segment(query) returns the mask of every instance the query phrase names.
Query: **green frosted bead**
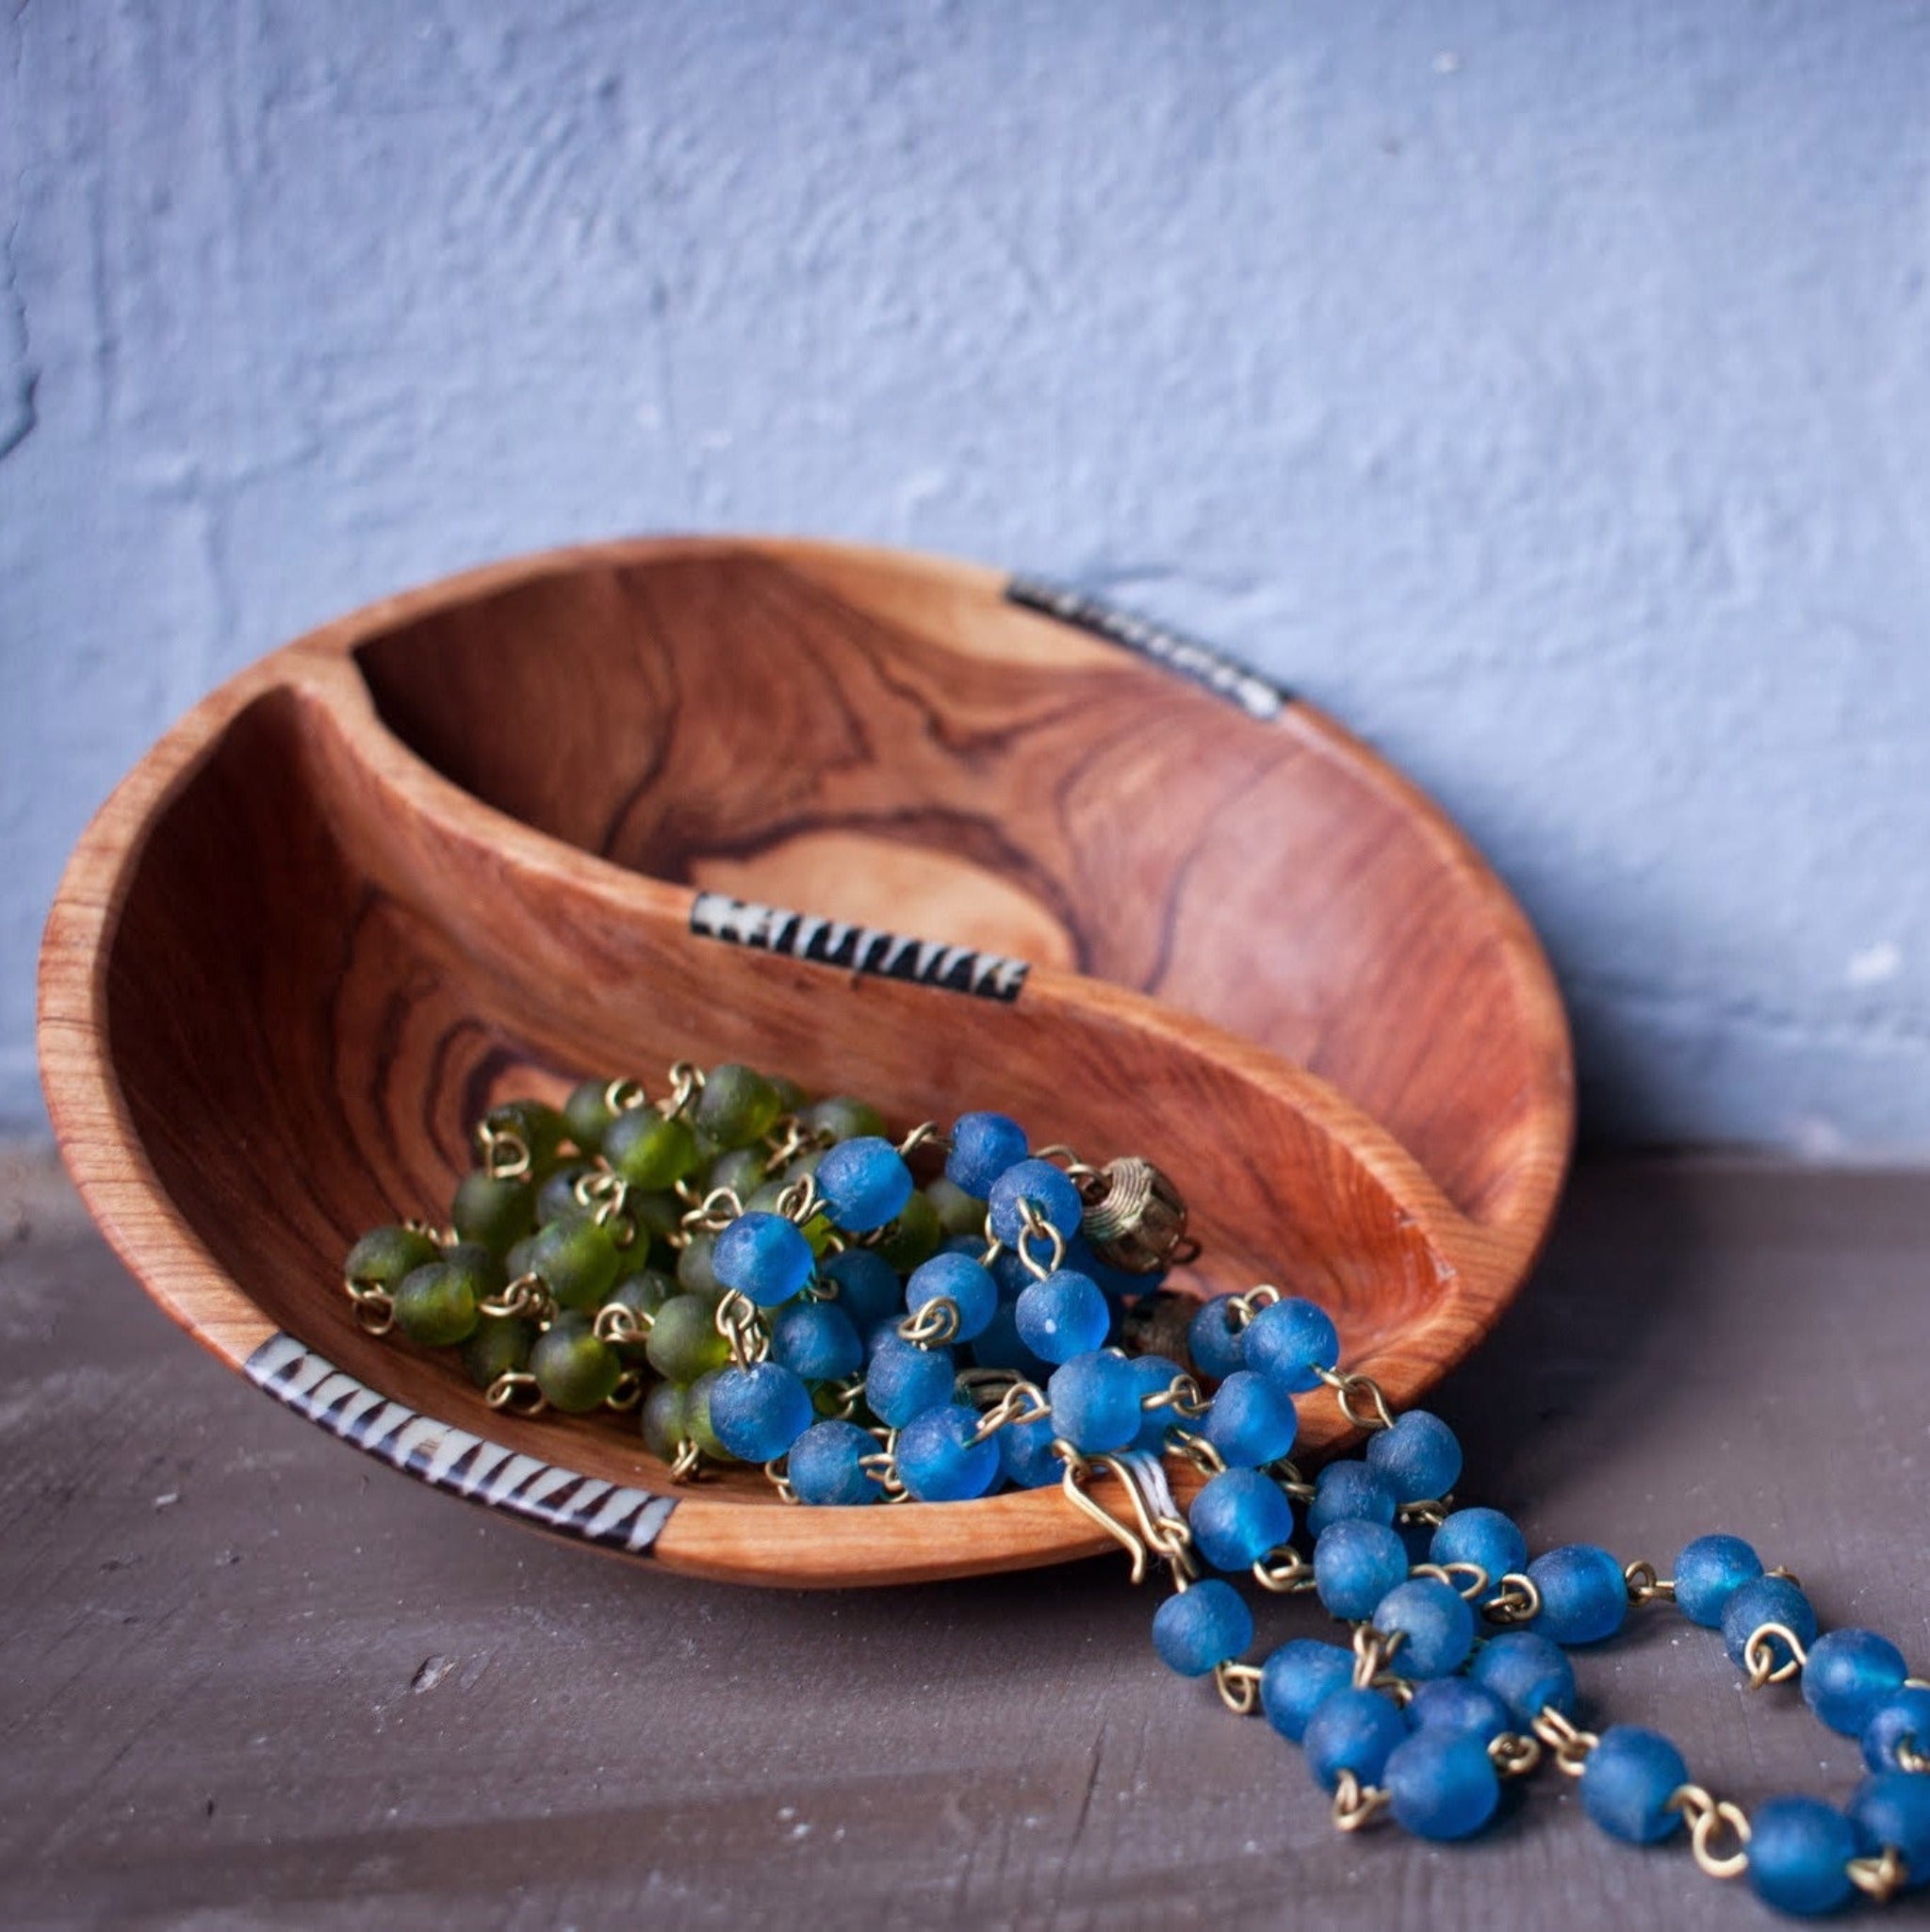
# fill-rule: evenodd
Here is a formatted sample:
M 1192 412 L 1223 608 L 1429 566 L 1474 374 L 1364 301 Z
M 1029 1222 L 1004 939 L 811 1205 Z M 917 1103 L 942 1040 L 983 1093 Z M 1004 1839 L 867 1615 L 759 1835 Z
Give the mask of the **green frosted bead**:
M 765 1157 L 762 1148 L 745 1146 L 724 1154 L 711 1166 L 705 1184 L 705 1190 L 728 1187 L 742 1202 L 765 1184 Z
M 464 1342 L 475 1332 L 479 1319 L 475 1270 L 442 1258 L 413 1270 L 394 1292 L 393 1309 L 396 1325 L 412 1340 L 425 1346 L 439 1347 Z
M 757 1071 L 742 1064 L 727 1063 L 710 1070 L 694 1110 L 694 1125 L 724 1150 L 746 1149 L 768 1133 L 780 1113 L 780 1098 L 773 1085 Z
M 596 1172 L 594 1169 L 582 1163 L 572 1162 L 558 1168 L 540 1184 L 536 1195 L 535 1219 L 539 1226 L 582 1214 L 587 1210 L 575 1192 L 578 1180 Z
M 713 1307 L 727 1290 L 715 1275 L 712 1260 L 715 1236 L 700 1232 L 694 1235 L 688 1243 L 679 1253 L 676 1271 L 678 1283 L 686 1292 L 703 1297 Z
M 463 1367 L 475 1385 L 485 1390 L 503 1373 L 524 1371 L 539 1332 L 534 1321 L 519 1318 L 484 1318 L 463 1349 Z
M 923 1191 L 936 1211 L 942 1233 L 947 1237 L 982 1236 L 985 1228 L 988 1203 L 970 1195 L 947 1178 L 940 1176 L 927 1185 Z
M 807 1105 L 809 1098 L 804 1089 L 792 1079 L 781 1075 L 766 1075 L 778 1101 L 779 1117 L 795 1114 Z
M 620 1305 L 653 1319 L 661 1309 L 676 1293 L 675 1284 L 669 1277 L 654 1269 L 646 1269 L 619 1280 L 609 1293 L 603 1305 Z M 644 1339 L 617 1346 L 627 1361 L 645 1359 L 646 1351 Z
M 353 1245 L 344 1263 L 344 1278 L 364 1285 L 393 1291 L 409 1273 L 439 1258 L 439 1246 L 431 1236 L 419 1231 L 397 1224 L 375 1228 L 364 1236 Z
M 882 1116 L 869 1104 L 848 1096 L 834 1096 L 817 1102 L 801 1110 L 799 1118 L 803 1125 L 812 1133 L 837 1142 L 852 1139 L 885 1136 L 886 1130 Z
M 909 1273 L 937 1253 L 944 1237 L 937 1208 L 924 1192 L 913 1190 L 896 1220 L 888 1228 L 878 1249 L 881 1257 L 898 1273 Z
M 701 1376 L 688 1387 L 685 1394 L 684 1421 L 686 1433 L 705 1455 L 715 1461 L 731 1462 L 736 1460 L 724 1447 L 715 1434 L 711 1423 L 711 1398 L 722 1369 L 712 1369 Z
M 728 1361 L 728 1345 L 716 1329 L 714 1303 L 697 1295 L 682 1294 L 666 1299 L 657 1310 L 645 1350 L 650 1366 L 666 1380 L 687 1384 Z
M 614 1390 L 624 1367 L 616 1351 L 595 1334 L 590 1319 L 579 1312 L 562 1314 L 532 1346 L 529 1366 L 540 1390 L 553 1407 L 566 1414 L 582 1414 L 599 1407 Z
M 548 1174 L 557 1164 L 560 1147 L 567 1135 L 566 1122 L 560 1110 L 535 1100 L 521 1099 L 505 1102 L 493 1108 L 483 1117 L 483 1127 L 515 1134 L 529 1153 L 531 1161 L 530 1174 L 537 1179 Z
M 644 1442 L 649 1452 L 665 1462 L 674 1461 L 679 1449 L 687 1436 L 686 1414 L 687 1399 L 685 1390 L 677 1384 L 665 1382 L 653 1386 L 642 1404 L 641 1428 Z
M 647 1192 L 668 1189 L 697 1168 L 701 1155 L 691 1125 L 682 1118 L 667 1119 L 652 1107 L 645 1106 L 625 1111 L 612 1124 L 603 1138 L 602 1155 L 630 1186 Z
M 459 1241 L 444 1251 L 441 1258 L 468 1271 L 474 1291 L 479 1301 L 493 1297 L 505 1286 L 509 1278 L 502 1259 L 483 1244 L 468 1241 Z
M 555 1222 L 542 1229 L 529 1244 L 528 1268 L 542 1278 L 558 1303 L 566 1308 L 596 1309 L 618 1277 L 618 1253 L 609 1231 L 587 1215 L 581 1213 L 577 1219 Z
M 627 1197 L 624 1210 L 642 1231 L 660 1238 L 675 1234 L 679 1229 L 682 1216 L 686 1209 L 684 1202 L 673 1191 L 631 1191 Z
M 451 1210 L 451 1221 L 460 1238 L 477 1241 L 501 1254 L 532 1231 L 534 1223 L 534 1190 L 528 1182 L 497 1178 L 479 1169 L 465 1175 L 458 1187 Z
M 606 1097 L 611 1082 L 605 1079 L 586 1079 L 572 1089 L 564 1104 L 563 1111 L 569 1138 L 582 1154 L 591 1155 L 600 1151 L 603 1136 L 614 1118 Z

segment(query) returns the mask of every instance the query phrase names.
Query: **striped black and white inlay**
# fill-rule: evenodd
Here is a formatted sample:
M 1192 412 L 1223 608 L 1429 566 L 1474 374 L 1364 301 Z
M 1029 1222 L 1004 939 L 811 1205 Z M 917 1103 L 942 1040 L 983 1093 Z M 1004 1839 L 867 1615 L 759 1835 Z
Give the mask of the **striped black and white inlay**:
M 1256 719 L 1273 720 L 1293 701 L 1292 694 L 1199 640 L 1113 607 L 1080 591 L 1032 576 L 1012 577 L 1005 591 L 1008 600 L 1101 636 L 1166 665 L 1236 704 Z
M 1018 998 L 1029 968 L 1026 962 L 964 947 L 905 937 L 872 928 L 706 892 L 698 894 L 691 909 L 690 926 L 694 934 L 835 968 L 1010 1002 Z
M 676 1506 L 677 1498 L 616 1485 L 523 1454 L 387 1400 L 286 1334 L 276 1334 L 251 1354 L 245 1371 L 257 1385 L 341 1439 L 433 1485 L 528 1519 L 549 1530 L 635 1554 L 648 1552 Z

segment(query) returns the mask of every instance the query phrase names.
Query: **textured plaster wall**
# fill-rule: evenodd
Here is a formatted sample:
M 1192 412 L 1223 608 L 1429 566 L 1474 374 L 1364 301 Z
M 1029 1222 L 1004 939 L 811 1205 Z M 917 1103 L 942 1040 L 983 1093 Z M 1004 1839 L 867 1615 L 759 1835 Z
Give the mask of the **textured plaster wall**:
M 1201 631 L 1316 696 L 1415 771 L 1480 839 L 1545 930 L 1576 1008 L 1593 1126 L 1601 1138 L 1740 1137 L 1824 1150 L 1930 1147 L 1930 9 L 1903 0 L 1802 5 L 1209 4 L 1204 0 L 627 4 L 26 0 L 0 21 L 0 1118 L 37 1119 L 29 981 L 41 917 L 66 850 L 106 789 L 177 712 L 243 661 L 335 611 L 430 574 L 562 538 L 663 527 L 799 528 L 956 551 L 1060 574 Z

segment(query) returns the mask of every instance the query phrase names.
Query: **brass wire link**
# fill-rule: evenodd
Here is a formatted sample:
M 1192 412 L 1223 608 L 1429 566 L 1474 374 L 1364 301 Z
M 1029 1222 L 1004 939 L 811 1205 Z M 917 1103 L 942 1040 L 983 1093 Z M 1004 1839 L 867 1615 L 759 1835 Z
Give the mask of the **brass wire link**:
M 1653 1601 L 1675 1601 L 1676 1585 L 1674 1580 L 1660 1577 L 1656 1564 L 1646 1560 L 1637 1560 L 1625 1566 L 1624 1577 L 1627 1596 L 1631 1605 L 1639 1607 Z
M 1540 1614 L 1543 1607 L 1541 1593 L 1531 1578 L 1522 1572 L 1509 1572 L 1502 1575 L 1497 1594 L 1479 1606 L 1484 1615 L 1492 1621 L 1509 1625 L 1529 1622 Z
M 1345 1832 L 1356 1831 L 1370 1824 L 1383 1812 L 1390 1801 L 1390 1794 L 1383 1787 L 1363 1786 L 1352 1770 L 1341 1770 L 1334 1793 L 1332 1814 L 1335 1827 Z
M 485 1400 L 490 1409 L 525 1416 L 533 1416 L 544 1413 L 548 1405 L 534 1376 L 525 1371 L 509 1370 L 499 1374 L 485 1392 Z
M 1778 1622 L 1769 1622 L 1760 1626 L 1750 1634 L 1744 1645 L 1743 1656 L 1748 1674 L 1748 1684 L 1752 1690 L 1787 1681 L 1798 1676 L 1807 1662 L 1807 1647 L 1797 1634 L 1786 1625 Z M 1781 1641 L 1791 1652 L 1789 1658 L 1778 1666 L 1773 1644 Z
M 1885 1845 L 1877 1854 L 1858 1856 L 1850 1859 L 1844 1868 L 1852 1883 L 1877 1904 L 1888 1903 L 1905 1888 L 1909 1878 L 1908 1865 L 1896 1846 Z
M 1680 1812 L 1691 1826 L 1691 1849 L 1700 1870 L 1715 1879 L 1729 1879 L 1739 1876 L 1748 1868 L 1747 1846 L 1753 1834 L 1746 1814 L 1732 1801 L 1716 1799 L 1706 1788 L 1690 1782 L 1679 1787 L 1669 1797 L 1666 1808 Z M 1717 1850 L 1718 1834 L 1726 1828 L 1735 1840 L 1735 1849 L 1726 1854 Z
M 1393 1429 L 1395 1417 L 1384 1392 L 1373 1379 L 1362 1374 L 1315 1367 L 1312 1371 L 1324 1385 L 1333 1390 L 1341 1413 L 1349 1425 L 1357 1429 L 1371 1431 Z M 1364 1398 L 1370 1405 L 1371 1415 L 1364 1416 L 1356 1412 L 1353 1404 L 1355 1398 Z
M 1537 1769 L 1543 1759 L 1542 1743 L 1531 1734 L 1502 1732 L 1490 1741 L 1486 1751 L 1498 1776 L 1505 1779 L 1528 1776 Z
M 1259 1708 L 1259 1692 L 1263 1673 L 1258 1667 L 1237 1661 L 1224 1661 L 1216 1666 L 1213 1674 L 1216 1689 L 1224 1706 L 1235 1716 L 1254 1715 Z
M 1455 1561 L 1445 1564 L 1425 1563 L 1414 1565 L 1410 1573 L 1413 1577 L 1430 1577 L 1444 1582 L 1471 1603 L 1477 1603 L 1489 1586 L 1489 1574 L 1481 1565 L 1466 1561 Z M 1458 1573 L 1470 1580 L 1462 1583 L 1455 1580 Z
M 1598 1733 L 1579 1727 L 1551 1705 L 1545 1707 L 1532 1720 L 1529 1728 L 1535 1739 L 1546 1748 L 1558 1769 L 1568 1776 L 1579 1776 L 1589 1756 L 1600 1743 Z

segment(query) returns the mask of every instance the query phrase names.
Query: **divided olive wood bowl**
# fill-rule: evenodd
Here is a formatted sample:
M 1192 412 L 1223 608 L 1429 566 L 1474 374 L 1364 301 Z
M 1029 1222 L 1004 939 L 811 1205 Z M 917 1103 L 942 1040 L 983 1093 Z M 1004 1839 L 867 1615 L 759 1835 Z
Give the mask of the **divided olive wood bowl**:
M 155 1301 L 206 1347 L 331 1432 L 437 1485 L 592 1545 L 706 1576 L 792 1584 L 880 1583 L 1055 1562 L 1107 1547 L 1054 1489 L 951 1505 L 787 1509 L 755 1471 L 675 1486 L 624 1417 L 525 1420 L 490 1412 L 451 1358 L 361 1333 L 339 1286 L 340 1257 L 366 1225 L 446 1206 L 478 1112 L 512 1091 L 557 1092 L 585 1071 L 661 1074 L 671 1059 L 748 1058 L 820 1090 L 864 1093 L 900 1124 L 991 1105 L 1094 1159 L 1142 1151 L 1171 1172 L 1205 1250 L 1178 1285 L 1199 1294 L 1271 1280 L 1331 1309 L 1349 1362 L 1408 1402 L 1477 1343 L 1522 1281 L 1549 1223 L 1572 1138 L 1572 1066 L 1560 1000 L 1528 923 L 1440 811 L 1326 717 L 1186 640 L 979 567 L 829 545 L 734 539 L 642 541 L 551 553 L 473 573 L 372 606 L 279 650 L 221 688 L 157 745 L 101 810 L 68 868 L 41 958 L 41 1043 L 45 1089 L 65 1157 L 94 1216 Z M 1302 1447 L 1317 1457 L 1349 1433 L 1329 1394 L 1302 1399 Z

